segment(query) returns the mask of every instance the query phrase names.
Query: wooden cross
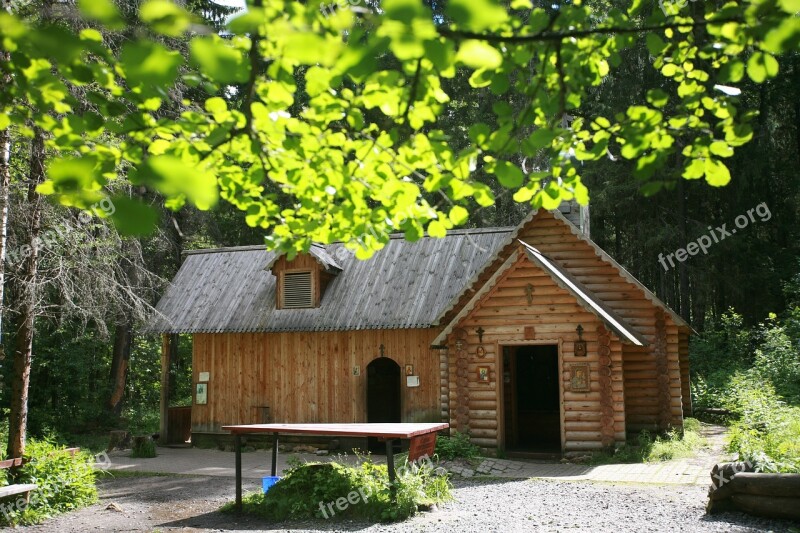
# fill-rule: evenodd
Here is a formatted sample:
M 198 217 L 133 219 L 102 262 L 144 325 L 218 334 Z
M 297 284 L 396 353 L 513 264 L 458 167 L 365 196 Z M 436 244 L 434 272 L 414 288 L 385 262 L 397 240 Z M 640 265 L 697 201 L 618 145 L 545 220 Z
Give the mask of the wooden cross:
M 379 347 L 380 353 L 380 357 L 385 357 L 385 356 L 384 352 L 385 348 L 383 344 L 382 343 Z
M 533 285 L 529 283 L 526 287 L 525 291 L 526 293 L 527 301 L 528 305 L 531 305 L 533 296 L 534 289 Z

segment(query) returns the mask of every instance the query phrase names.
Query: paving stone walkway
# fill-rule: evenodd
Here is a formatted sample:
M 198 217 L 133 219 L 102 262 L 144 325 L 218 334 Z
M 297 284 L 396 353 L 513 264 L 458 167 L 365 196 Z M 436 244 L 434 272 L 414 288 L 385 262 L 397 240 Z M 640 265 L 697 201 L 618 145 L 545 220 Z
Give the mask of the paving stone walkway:
M 713 465 L 725 458 L 721 448 L 725 429 L 718 426 L 704 426 L 703 433 L 710 445 L 690 458 L 658 463 L 611 464 L 594 466 L 567 463 L 486 458 L 477 464 L 468 464 L 464 462 L 446 462 L 442 465 L 453 473 L 465 477 L 487 476 L 514 479 L 538 478 L 580 481 L 621 482 L 655 484 L 695 484 L 704 485 L 710 483 L 710 472 Z M 209 449 L 187 448 L 158 448 L 158 457 L 145 459 L 129 457 L 129 452 L 124 451 L 112 452 L 106 469 L 110 471 L 127 471 L 171 474 L 234 477 L 234 453 Z M 242 452 L 243 478 L 256 479 L 270 475 L 271 457 L 269 450 Z M 338 456 L 318 456 L 314 454 L 280 452 L 278 456 L 278 471 L 283 473 L 292 457 L 303 461 L 330 461 Z M 350 462 L 359 460 L 350 454 L 346 459 Z M 384 458 L 376 455 L 375 462 L 382 462 Z
M 593 481 L 668 484 L 709 484 L 711 465 L 699 465 L 686 461 L 674 461 L 650 464 L 615 464 L 592 466 L 576 464 L 546 463 L 499 459 L 486 459 L 476 467 L 456 464 L 446 464 L 445 468 L 463 477 L 486 476 L 517 479 L 528 478 L 537 478 L 579 481 L 584 480 Z

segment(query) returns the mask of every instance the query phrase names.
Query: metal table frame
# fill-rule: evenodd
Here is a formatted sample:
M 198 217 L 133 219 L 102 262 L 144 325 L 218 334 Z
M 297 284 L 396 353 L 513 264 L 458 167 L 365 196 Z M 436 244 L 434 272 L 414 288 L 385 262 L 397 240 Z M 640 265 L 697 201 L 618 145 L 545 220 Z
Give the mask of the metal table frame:
M 242 510 L 242 465 L 241 452 L 243 435 L 264 434 L 271 434 L 273 439 L 271 457 L 271 476 L 277 476 L 277 463 L 279 435 L 295 435 L 375 437 L 386 442 L 386 453 L 387 469 L 390 482 L 393 488 L 396 477 L 393 448 L 394 441 L 400 439 L 409 439 L 450 428 L 448 423 L 400 423 L 390 424 L 386 423 L 370 424 L 364 424 L 270 424 L 236 425 L 222 426 L 223 430 L 229 431 L 234 435 L 236 499 L 235 503 L 237 512 Z

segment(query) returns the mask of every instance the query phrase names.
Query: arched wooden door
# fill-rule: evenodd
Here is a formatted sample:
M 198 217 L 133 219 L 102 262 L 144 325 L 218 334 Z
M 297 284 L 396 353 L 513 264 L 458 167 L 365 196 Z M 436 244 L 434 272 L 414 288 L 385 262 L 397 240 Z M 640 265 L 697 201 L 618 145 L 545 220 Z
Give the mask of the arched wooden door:
M 399 364 L 387 357 L 383 357 L 373 360 L 367 367 L 367 423 L 401 423 L 401 370 Z M 383 445 L 375 439 L 370 439 L 368 444 L 370 451 L 381 451 Z

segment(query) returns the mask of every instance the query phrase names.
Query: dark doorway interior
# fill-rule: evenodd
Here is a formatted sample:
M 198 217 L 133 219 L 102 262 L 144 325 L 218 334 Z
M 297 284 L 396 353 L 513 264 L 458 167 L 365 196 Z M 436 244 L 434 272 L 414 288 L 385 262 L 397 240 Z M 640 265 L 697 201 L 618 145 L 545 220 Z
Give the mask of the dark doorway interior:
M 401 423 L 401 400 L 400 396 L 401 376 L 400 366 L 394 361 L 387 357 L 382 357 L 372 361 L 367 367 L 367 423 Z M 385 452 L 385 444 L 371 437 L 368 441 L 368 447 L 371 452 Z
M 503 348 L 504 387 L 505 439 L 507 450 L 532 452 L 557 453 L 561 450 L 558 351 L 557 345 L 530 345 Z

